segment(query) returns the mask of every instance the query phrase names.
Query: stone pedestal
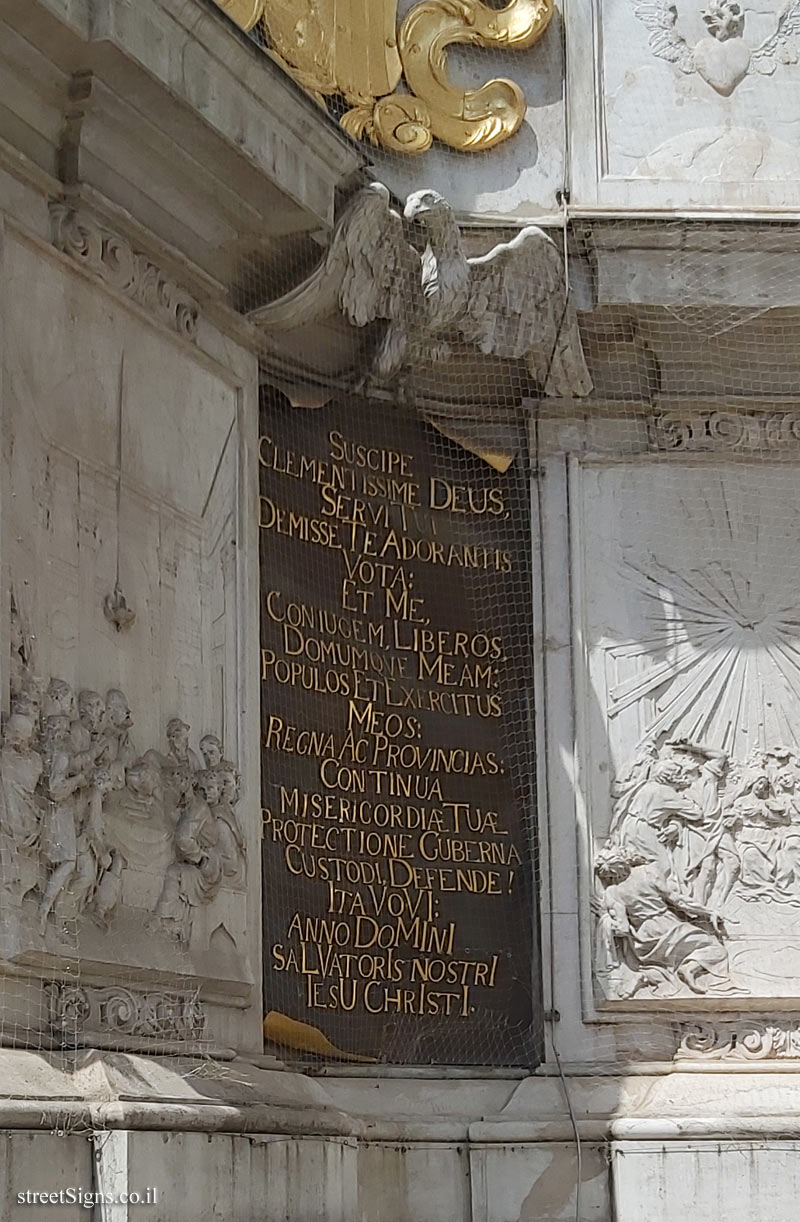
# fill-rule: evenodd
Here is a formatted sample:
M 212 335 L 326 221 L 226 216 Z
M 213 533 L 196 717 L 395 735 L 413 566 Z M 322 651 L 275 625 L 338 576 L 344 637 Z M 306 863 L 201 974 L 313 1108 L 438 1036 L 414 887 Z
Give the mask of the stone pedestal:
M 312 1059 L 287 1065 L 263 1053 L 262 951 L 257 466 L 259 380 L 279 373 L 298 401 L 320 405 L 334 381 L 349 385 L 369 334 L 320 327 L 268 343 L 249 318 L 288 260 L 309 271 L 329 237 L 337 205 L 367 173 L 368 155 L 208 0 L 9 0 L 0 13 L 0 429 L 0 668 L 2 811 L 0 818 L 0 1216 L 51 1217 L 49 1193 L 61 1194 L 62 1217 L 86 1218 L 89 1193 L 102 1221 L 277 1217 L 297 1222 L 621 1222 L 794 1217 L 800 1048 L 800 940 L 795 793 L 798 730 L 796 541 L 798 238 L 793 225 L 661 224 L 607 224 L 607 208 L 796 209 L 796 176 L 785 147 L 796 119 L 798 69 L 773 18 L 750 12 L 732 42 L 778 56 L 773 72 L 757 73 L 737 50 L 715 67 L 698 15 L 664 13 L 695 57 L 682 64 L 652 52 L 647 15 L 619 5 L 567 14 L 574 225 L 568 235 L 592 396 L 524 400 L 522 360 L 449 366 L 454 386 L 504 386 L 503 402 L 443 402 L 439 367 L 421 377 L 436 425 L 504 461 L 522 419 L 531 422 L 538 886 L 547 1043 L 537 1069 L 348 1068 Z M 431 182 L 492 229 L 465 237 L 471 253 L 488 250 L 522 218 L 558 212 L 552 193 L 563 181 L 560 41 L 556 23 L 524 72 L 534 114 L 518 143 L 469 166 L 448 153 L 385 168 L 399 195 Z M 733 311 L 753 361 L 724 368 L 707 335 L 673 329 L 687 299 L 698 309 Z M 624 857 L 648 840 L 668 798 L 674 819 L 648 864 Z M 782 344 L 761 317 L 769 305 L 781 308 Z M 661 933 L 641 931 L 644 894 Z M 669 854 L 683 886 L 677 898 L 663 866 Z M 122 1195 L 154 1191 L 147 1210 Z

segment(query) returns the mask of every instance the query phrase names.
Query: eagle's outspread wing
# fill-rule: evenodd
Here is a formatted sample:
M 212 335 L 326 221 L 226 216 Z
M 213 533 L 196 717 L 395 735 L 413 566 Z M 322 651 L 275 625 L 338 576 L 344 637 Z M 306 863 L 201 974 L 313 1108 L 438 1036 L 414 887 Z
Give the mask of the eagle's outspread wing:
M 381 184 L 373 184 L 358 194 L 349 214 L 334 235 L 328 258 L 331 269 L 341 273 L 339 305 L 353 325 L 362 326 L 377 319 L 399 322 L 412 306 L 418 307 L 421 296 L 421 259 L 405 236 L 402 218 L 389 204 L 389 193 Z
M 776 31 L 752 51 L 750 61 L 752 68 L 760 74 L 771 75 L 779 64 L 796 64 L 800 58 L 800 0 L 796 0 L 785 7 L 779 16 Z
M 291 330 L 317 322 L 341 310 L 352 324 L 361 327 L 378 319 L 385 319 L 401 327 L 416 298 L 421 297 L 420 258 L 404 237 L 402 218 L 390 205 L 389 191 L 381 184 L 374 183 L 360 191 L 348 204 L 337 223 L 326 256 L 306 280 L 283 296 L 251 312 L 251 320 L 270 330 Z
M 677 6 L 670 0 L 637 0 L 634 4 L 634 13 L 650 31 L 649 44 L 653 54 L 675 64 L 683 73 L 690 74 L 695 70 L 693 50 L 677 29 Z
M 512 241 L 498 245 L 486 255 L 468 260 L 471 271 L 467 311 L 457 324 L 463 339 L 477 345 L 482 352 L 508 359 L 525 359 L 531 373 L 549 396 L 584 396 L 591 392 L 592 384 L 584 356 L 575 311 L 568 296 L 563 262 L 554 243 L 540 228 L 528 227 L 520 232 Z

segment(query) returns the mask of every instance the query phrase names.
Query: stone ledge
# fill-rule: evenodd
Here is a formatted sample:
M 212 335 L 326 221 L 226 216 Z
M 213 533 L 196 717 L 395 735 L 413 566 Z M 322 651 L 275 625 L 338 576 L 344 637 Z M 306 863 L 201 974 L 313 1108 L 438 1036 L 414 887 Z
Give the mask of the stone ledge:
M 53 1054 L 0 1050 L 0 1064 L 5 1096 L 0 1105 L 0 1129 L 101 1128 L 173 1132 L 268 1134 L 346 1138 L 364 1144 L 466 1143 L 483 1146 L 569 1142 L 575 1137 L 559 1079 L 535 1074 L 519 1083 L 440 1078 L 426 1080 L 424 1091 L 392 1078 L 318 1080 L 258 1057 L 261 1067 L 242 1058 L 225 1063 L 186 1057 L 150 1057 L 108 1052 Z M 570 1077 L 567 1084 L 581 1139 L 599 1142 L 739 1138 L 743 1140 L 800 1139 L 800 1074 L 701 1075 L 676 1072 L 658 1075 Z

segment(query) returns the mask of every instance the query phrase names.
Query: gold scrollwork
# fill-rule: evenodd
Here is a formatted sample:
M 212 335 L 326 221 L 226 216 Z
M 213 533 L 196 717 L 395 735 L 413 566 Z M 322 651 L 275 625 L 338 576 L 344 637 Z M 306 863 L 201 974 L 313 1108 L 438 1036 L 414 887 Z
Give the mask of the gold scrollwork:
M 352 135 L 395 152 L 415 153 L 427 150 L 435 138 L 460 151 L 482 151 L 503 142 L 516 132 L 524 119 L 526 105 L 523 91 L 515 82 L 499 77 L 472 91 L 456 85 L 448 74 L 448 49 L 455 44 L 523 50 L 534 45 L 545 31 L 554 11 L 554 0 L 511 0 L 499 10 L 479 0 L 423 0 L 411 9 L 397 31 L 397 0 L 216 0 L 246 30 L 262 22 L 272 52 L 298 82 L 319 100 L 340 94 L 351 107 L 341 116 L 341 125 Z M 398 90 L 404 77 L 408 92 Z
M 424 100 L 430 109 L 433 135 L 450 146 L 465 151 L 488 149 L 507 139 L 517 131 L 525 116 L 526 102 L 521 88 L 509 79 L 497 78 L 472 91 L 457 87 L 450 79 L 447 68 L 448 46 L 461 43 L 484 48 L 497 46 L 508 49 L 527 49 L 541 37 L 553 14 L 553 0 L 512 0 L 501 10 L 490 9 L 480 0 L 425 0 L 410 11 L 400 28 L 399 47 L 406 81 L 412 93 Z
M 263 15 L 267 0 L 216 0 L 219 6 L 242 28 L 247 31 L 254 28 Z

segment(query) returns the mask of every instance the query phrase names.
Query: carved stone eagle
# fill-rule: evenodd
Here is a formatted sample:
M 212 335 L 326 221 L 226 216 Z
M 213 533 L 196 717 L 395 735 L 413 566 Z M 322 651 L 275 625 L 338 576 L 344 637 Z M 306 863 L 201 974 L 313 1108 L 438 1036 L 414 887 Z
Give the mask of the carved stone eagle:
M 585 396 L 592 390 L 574 310 L 569 298 L 564 265 L 556 245 L 541 229 L 531 226 L 520 231 L 510 242 L 499 244 L 484 256 L 469 258 L 464 253 L 459 228 L 449 203 L 435 191 L 423 190 L 408 197 L 402 218 L 390 205 L 389 191 L 377 182 L 357 193 L 336 226 L 325 258 L 308 279 L 285 296 L 253 312 L 250 319 L 268 330 L 291 330 L 315 323 L 339 309 L 356 328 L 383 319 L 387 325 L 373 360 L 370 381 L 387 387 L 404 382 L 407 374 L 419 365 L 449 358 L 455 345 L 470 345 L 482 353 L 509 360 L 524 360 L 531 375 L 548 396 Z M 410 240 L 413 229 L 423 234 L 424 248 L 420 254 Z

